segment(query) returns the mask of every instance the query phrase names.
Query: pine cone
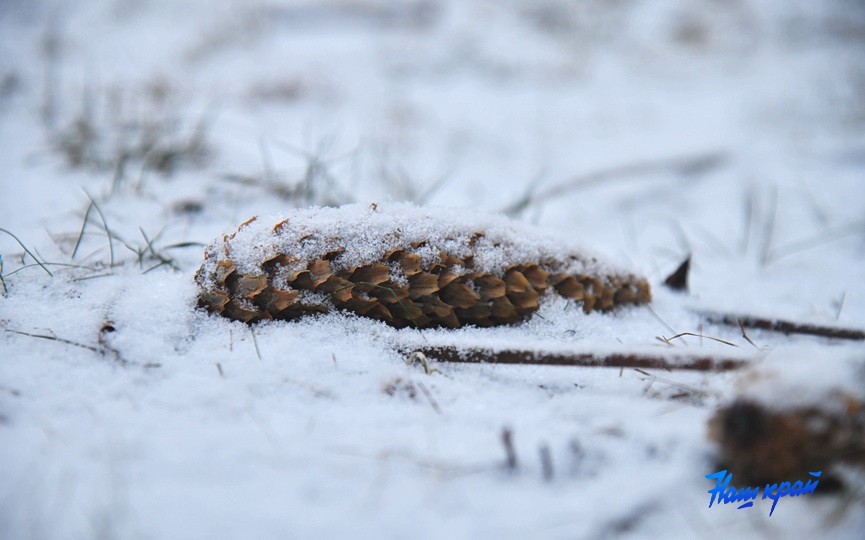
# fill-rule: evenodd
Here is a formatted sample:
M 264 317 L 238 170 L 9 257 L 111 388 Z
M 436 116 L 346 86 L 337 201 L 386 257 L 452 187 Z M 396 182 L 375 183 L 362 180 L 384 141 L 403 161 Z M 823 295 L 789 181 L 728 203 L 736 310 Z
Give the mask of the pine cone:
M 734 479 L 752 485 L 793 481 L 806 478 L 809 472 L 822 471 L 829 473 L 821 479 L 825 487 L 830 477 L 836 483 L 846 477 L 855 481 L 854 467 L 865 468 L 865 364 L 861 354 L 850 354 L 840 348 L 834 351 L 824 346 L 812 348 L 800 343 L 793 347 L 779 347 L 772 353 L 741 372 L 736 379 L 737 396 L 714 413 L 708 424 L 709 438 L 718 444 L 718 465 L 734 474 Z
M 779 411 L 746 399 L 741 399 L 717 411 L 709 423 L 709 436 L 720 445 L 720 462 L 743 481 L 751 483 L 772 483 L 805 477 L 807 472 L 824 470 L 843 462 L 861 466 L 865 465 L 865 403 L 850 396 L 835 397 L 818 405 L 793 408 Z
M 464 325 L 489 326 L 517 323 L 538 310 L 540 297 L 551 292 L 580 303 L 584 311 L 609 310 L 619 305 L 647 303 L 651 298 L 647 280 L 609 269 L 606 265 L 561 245 L 561 240 L 544 236 L 533 228 L 498 217 L 466 218 L 463 211 L 440 209 L 425 209 L 403 204 L 378 205 L 298 210 L 272 227 L 254 218 L 241 225 L 236 232 L 218 239 L 205 250 L 205 262 L 196 274 L 201 307 L 242 322 L 276 319 L 294 319 L 304 315 L 342 309 L 379 320 L 396 327 L 460 327 Z

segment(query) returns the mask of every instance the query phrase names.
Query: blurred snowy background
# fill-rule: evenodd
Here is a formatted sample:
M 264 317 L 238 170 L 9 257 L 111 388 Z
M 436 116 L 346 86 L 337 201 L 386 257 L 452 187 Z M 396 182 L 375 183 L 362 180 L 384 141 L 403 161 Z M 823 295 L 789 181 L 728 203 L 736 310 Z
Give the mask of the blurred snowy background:
M 395 200 L 505 213 L 559 232 L 659 282 L 690 254 L 694 260 L 689 299 L 659 294 L 655 310 L 678 331 L 699 331 L 685 304 L 856 327 L 865 325 L 865 3 L 859 0 L 353 0 L 100 0 L 96 1 L 0 0 L 0 226 L 21 240 L 0 232 L 0 538 L 275 538 L 316 536 L 558 538 L 808 535 L 855 537 L 865 517 L 834 499 L 782 500 L 774 516 L 727 507 L 707 509 L 711 450 L 704 437 L 705 419 L 732 386 L 729 375 L 664 375 L 691 390 L 686 403 L 645 387 L 659 383 L 639 373 L 587 369 L 451 366 L 432 378 L 404 365 L 391 346 L 406 335 L 340 314 L 301 324 L 262 326 L 254 339 L 246 327 L 196 314 L 192 276 L 201 261 L 202 245 L 248 218 L 305 206 Z M 585 317 L 557 303 L 546 308 L 543 321 L 512 330 L 514 340 L 564 340 L 590 346 L 620 339 L 649 343 L 670 329 L 643 315 Z M 518 475 L 503 473 L 502 426 L 511 426 L 525 464 Z M 552 483 L 541 480 L 538 446 L 547 446 L 557 467 Z M 773 351 L 815 343 L 762 336 Z M 832 345 L 833 353 L 863 356 L 862 347 Z

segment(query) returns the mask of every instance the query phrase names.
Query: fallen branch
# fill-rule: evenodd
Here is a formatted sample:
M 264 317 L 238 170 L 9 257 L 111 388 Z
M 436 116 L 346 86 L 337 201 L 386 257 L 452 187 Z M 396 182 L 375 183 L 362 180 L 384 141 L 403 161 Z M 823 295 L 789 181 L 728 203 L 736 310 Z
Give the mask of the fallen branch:
M 674 370 L 723 371 L 734 370 L 749 364 L 748 359 L 676 353 L 672 354 L 668 353 L 655 355 L 635 352 L 613 352 L 603 353 L 581 352 L 568 353 L 564 352 L 551 352 L 509 349 L 496 351 L 482 348 L 460 348 L 453 346 L 422 347 L 418 352 L 442 362 L 513 364 L 606 367 L 655 369 Z
M 779 319 L 773 319 L 744 315 L 709 312 L 699 312 L 708 322 L 743 328 L 753 328 L 789 334 L 801 334 L 840 339 L 855 340 L 865 340 L 865 331 L 854 329 L 817 325 L 809 323 L 801 323 Z

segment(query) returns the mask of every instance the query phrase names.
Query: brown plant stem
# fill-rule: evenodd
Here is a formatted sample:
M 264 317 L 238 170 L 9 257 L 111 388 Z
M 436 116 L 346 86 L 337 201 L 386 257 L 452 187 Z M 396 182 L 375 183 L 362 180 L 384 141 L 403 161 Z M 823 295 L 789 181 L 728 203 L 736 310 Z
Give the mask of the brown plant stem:
M 679 353 L 651 354 L 631 352 L 611 352 L 603 353 L 581 352 L 550 352 L 510 349 L 497 351 L 483 348 L 460 348 L 453 346 L 431 346 L 419 350 L 427 356 L 443 362 L 513 364 L 605 367 L 655 369 L 673 370 L 726 371 L 738 369 L 749 363 L 747 359 L 707 355 L 683 354 Z
M 801 334 L 840 339 L 855 340 L 865 340 L 865 331 L 856 329 L 834 327 L 817 325 L 809 323 L 802 323 L 780 319 L 774 319 L 738 314 L 711 312 L 698 312 L 708 321 L 714 324 L 719 324 L 744 328 L 753 328 L 789 334 Z

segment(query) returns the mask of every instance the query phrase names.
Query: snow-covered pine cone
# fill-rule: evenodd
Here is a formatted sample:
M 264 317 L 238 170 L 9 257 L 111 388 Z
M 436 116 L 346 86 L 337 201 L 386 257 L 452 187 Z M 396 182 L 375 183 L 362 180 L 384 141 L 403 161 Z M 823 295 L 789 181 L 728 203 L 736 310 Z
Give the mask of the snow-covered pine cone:
M 800 343 L 795 346 L 780 347 L 737 375 L 735 397 L 718 409 L 708 423 L 709 437 L 717 443 L 719 466 L 729 470 L 739 482 L 753 485 L 793 481 L 808 479 L 808 472 L 825 471 L 822 480 L 847 478 L 850 482 L 859 482 L 865 465 L 865 366 L 861 353 L 853 353 Z
M 847 395 L 843 400 L 828 400 L 824 403 L 779 410 L 743 398 L 718 410 L 709 422 L 709 435 L 719 446 L 720 462 L 744 482 L 761 484 L 807 478 L 807 472 L 824 470 L 845 462 L 865 467 L 865 403 Z
M 499 216 L 467 216 L 465 211 L 423 208 L 405 204 L 371 204 L 292 211 L 288 218 L 268 223 L 254 218 L 241 225 L 237 231 L 216 240 L 205 250 L 205 261 L 195 276 L 200 289 L 200 307 L 242 322 L 276 319 L 294 319 L 307 314 L 344 310 L 383 321 L 392 326 L 418 328 L 504 325 L 519 322 L 537 310 L 541 296 L 553 293 L 580 303 L 585 312 L 648 302 L 651 297 L 647 280 L 615 269 L 530 226 L 514 222 Z

